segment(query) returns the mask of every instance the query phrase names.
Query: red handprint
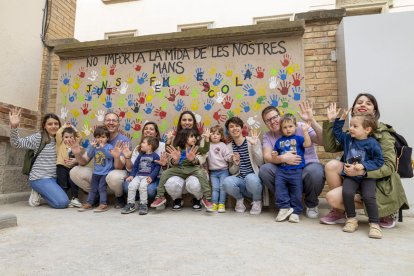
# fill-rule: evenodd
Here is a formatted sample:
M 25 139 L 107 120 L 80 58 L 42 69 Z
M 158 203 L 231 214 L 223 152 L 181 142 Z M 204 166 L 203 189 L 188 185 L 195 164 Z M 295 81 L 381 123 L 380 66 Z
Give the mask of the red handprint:
M 300 86 L 301 82 L 302 81 L 304 77 L 300 77 L 302 76 L 298 73 L 296 73 L 292 75 L 293 79 L 293 83 L 292 85 L 296 87 L 299 86 Z
M 243 127 L 242 132 L 242 136 L 244 137 L 248 136 L 248 132 L 249 133 L 247 124 L 246 123 Z
M 203 122 L 199 122 L 198 124 L 197 122 L 197 127 L 200 134 L 203 133 L 204 129 L 204 123 Z
M 261 67 L 259 65 L 256 69 L 256 74 L 258 75 L 253 76 L 259 79 L 262 79 L 264 76 L 264 71 L 266 70 Z
M 202 82 L 202 84 L 201 84 L 203 87 L 202 91 L 205 92 L 211 91 L 210 90 L 210 84 L 207 82 Z
M 141 120 L 138 119 L 134 121 L 133 124 L 132 128 L 136 131 L 140 131 L 141 129 Z
M 163 111 L 161 107 L 159 108 L 158 108 L 154 111 L 154 115 L 157 116 L 161 117 L 160 118 L 160 119 L 164 119 L 166 117 L 167 113 L 164 111 Z
M 221 109 L 217 110 L 215 113 L 214 111 L 213 117 L 218 123 L 225 122 L 227 118 L 227 115 L 220 114 Z
M 233 101 L 233 100 L 229 95 L 225 95 L 227 96 L 225 97 L 222 103 L 225 109 L 230 109 L 232 105 Z
M 111 95 L 116 93 L 117 92 L 117 88 L 115 87 L 107 87 L 106 90 L 106 95 Z
M 141 66 L 138 64 L 137 63 L 134 67 L 135 71 L 139 72 L 141 70 Z
M 140 104 L 144 104 L 145 102 L 145 100 L 146 96 L 144 92 L 140 92 L 138 95 L 137 103 L 138 102 Z
M 122 110 L 119 108 L 118 109 L 118 117 L 122 119 L 124 119 L 126 115 L 126 112 Z
M 92 110 L 87 108 L 89 107 L 87 103 L 84 103 L 82 107 L 81 108 L 82 111 L 84 115 L 86 115 Z
M 80 78 L 84 78 L 86 74 L 84 70 L 84 67 L 80 67 L 82 68 L 79 68 L 79 71 L 78 75 Z
M 170 88 L 169 91 L 169 97 L 164 97 L 167 98 L 169 101 L 174 102 L 176 98 L 176 97 L 178 94 L 175 88 Z
M 281 83 L 281 88 L 277 88 L 280 92 L 283 95 L 287 95 L 288 93 L 289 88 L 291 84 L 291 82 L 283 81 Z
M 189 86 L 187 85 L 182 85 L 181 87 L 180 85 L 180 90 L 179 92 L 180 96 L 188 96 L 189 94 L 187 92 L 189 88 Z
M 281 63 L 283 67 L 287 67 L 289 65 L 291 58 L 292 57 L 288 54 L 286 54 L 283 56 L 283 60 L 280 60 Z
M 112 64 L 114 65 L 111 65 L 110 70 L 110 75 L 114 75 L 116 71 L 116 64 Z

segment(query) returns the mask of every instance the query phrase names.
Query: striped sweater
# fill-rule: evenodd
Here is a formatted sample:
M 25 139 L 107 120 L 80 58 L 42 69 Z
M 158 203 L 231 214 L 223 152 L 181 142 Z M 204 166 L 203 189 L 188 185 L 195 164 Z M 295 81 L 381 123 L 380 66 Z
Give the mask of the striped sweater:
M 55 138 L 51 138 L 51 142 L 45 145 L 44 149 L 40 153 L 37 158 L 30 172 L 29 177 L 30 181 L 49 178 L 56 178 L 56 143 Z M 23 138 L 20 137 L 17 128 L 15 129 L 11 129 L 10 136 L 10 142 L 12 147 L 22 149 L 31 149 L 35 151 L 35 153 L 40 144 L 41 140 L 41 133 L 36 133 L 27 137 Z

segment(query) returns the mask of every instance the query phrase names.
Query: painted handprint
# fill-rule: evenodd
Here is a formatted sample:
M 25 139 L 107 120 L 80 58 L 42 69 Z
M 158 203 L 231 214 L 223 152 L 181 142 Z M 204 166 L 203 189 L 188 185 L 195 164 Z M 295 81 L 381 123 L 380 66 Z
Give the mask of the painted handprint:
M 69 101 L 72 102 L 74 102 L 76 100 L 77 94 L 78 93 L 74 92 L 69 96 Z
M 281 63 L 283 67 L 287 67 L 289 65 L 291 58 L 292 57 L 288 54 L 284 54 L 283 59 L 284 60 L 280 60 Z
M 142 126 L 141 124 L 141 120 L 137 119 L 133 122 L 132 128 L 136 131 L 140 131 Z
M 120 94 L 126 94 L 128 89 L 128 84 L 125 82 L 123 82 L 120 87 Z
M 268 101 L 269 105 L 276 107 L 278 107 L 279 103 L 279 97 L 275 94 L 273 94 L 269 96 L 269 100 Z
M 81 108 L 81 109 L 83 113 L 83 115 L 87 115 L 91 110 L 90 108 L 89 110 L 89 105 L 86 103 L 84 103 L 82 107 Z
M 254 66 L 251 64 L 246 64 L 245 67 L 244 71 L 243 69 L 242 71 L 244 78 L 244 80 L 249 79 L 251 79 L 252 75 L 252 71 L 254 70 Z
M 144 107 L 144 112 L 147 114 L 151 114 L 152 110 L 153 112 L 154 107 L 152 103 L 147 103 L 145 109 Z
M 131 94 L 130 93 L 127 97 L 127 100 L 126 98 L 129 107 L 133 106 L 135 101 L 134 96 Z
M 92 93 L 90 92 L 86 92 L 84 95 L 84 99 L 87 101 L 91 101 L 92 99 Z
M 182 108 L 183 110 L 184 105 L 184 101 L 182 99 L 178 99 L 177 104 L 173 104 L 174 107 L 177 112 L 181 112 Z
M 115 73 L 117 69 L 116 68 L 116 64 L 114 64 L 110 66 L 110 74 L 112 77 Z
M 287 95 L 291 84 L 291 82 L 283 81 L 281 83 L 281 87 L 279 88 L 277 88 L 282 95 Z
M 77 127 L 78 123 L 79 122 L 75 119 L 77 118 L 71 118 L 70 120 L 70 124 L 75 127 Z
M 144 104 L 145 102 L 146 96 L 144 92 L 140 92 L 138 95 L 138 99 L 136 100 L 140 103 L 138 104 Z
M 203 88 L 202 91 L 205 92 L 209 92 L 210 90 L 210 84 L 207 82 L 202 82 L 201 84 Z
M 106 95 L 112 95 L 116 93 L 117 91 L 117 87 L 107 87 L 105 91 L 106 93 Z
M 135 113 L 138 113 L 140 109 L 140 106 L 138 101 L 136 101 L 133 106 L 132 108 L 131 106 L 131 110 Z
M 225 94 L 220 91 L 220 92 L 217 93 L 217 97 L 215 99 L 217 103 L 222 103 L 224 99 Z
M 170 88 L 169 90 L 169 94 L 167 98 L 167 96 L 163 96 L 167 99 L 169 100 L 167 101 L 174 102 L 178 94 L 179 94 L 175 88 Z
M 92 130 L 89 126 L 88 124 L 84 124 L 82 131 L 85 135 L 85 136 L 89 136 L 90 135 Z
M 137 64 L 135 65 L 134 66 L 134 70 L 138 72 L 140 71 L 142 67 L 140 66 L 142 65 Z
M 97 114 L 94 115 L 96 116 L 98 121 L 100 122 L 104 121 L 105 113 L 105 111 L 103 110 L 98 110 Z
M 152 85 L 152 89 L 155 90 L 153 91 L 157 93 L 161 92 L 161 83 L 158 79 L 156 82 L 155 80 L 153 87 Z
M 291 92 L 292 90 L 293 96 L 294 101 L 300 101 L 302 92 L 304 92 L 302 91 L 304 90 L 299 87 L 292 87 Z
M 230 109 L 232 105 L 233 101 L 233 99 L 228 95 L 226 95 L 222 104 L 224 105 L 222 106 L 226 109 Z
M 195 74 L 194 77 L 195 77 L 197 81 L 203 81 L 204 77 L 204 70 L 203 72 L 202 68 L 198 68 L 195 70 Z
M 264 96 L 259 96 L 256 101 L 256 103 L 260 105 L 265 103 L 266 99 L 266 97 Z
M 264 77 L 264 73 L 265 69 L 259 66 L 256 68 L 256 74 L 257 75 L 253 76 L 259 79 L 265 78 Z
M 148 74 L 144 72 L 140 75 L 138 73 L 137 79 L 137 83 L 141 85 L 145 83 L 147 80 Z
M 243 95 L 248 96 L 252 96 L 256 95 L 256 91 L 255 90 L 251 84 L 247 84 L 243 86 L 243 91 L 247 92 Z
M 209 111 L 214 105 L 214 100 L 210 98 L 208 99 L 204 102 L 204 106 L 205 110 Z
M 234 117 L 235 116 L 232 110 L 229 110 L 227 113 L 227 117 L 230 118 Z
M 80 67 L 78 70 L 78 74 L 77 74 L 80 78 L 84 78 L 86 74 L 84 68 L 85 67 Z
M 248 102 L 242 102 L 240 105 L 240 106 L 243 110 L 243 111 L 247 113 L 248 112 L 250 111 L 250 107 Z
M 106 96 L 105 100 L 105 104 L 102 104 L 108 109 L 112 108 L 112 100 L 111 96 L 107 95 L 109 96 Z
M 188 90 L 189 88 L 189 86 L 185 84 L 185 85 L 180 86 L 180 88 L 179 95 L 182 96 L 189 96 Z
M 272 89 L 276 89 L 277 85 L 278 85 L 277 78 L 274 76 L 273 76 L 269 78 L 269 88 Z
M 98 98 L 103 92 L 103 88 L 97 87 L 99 86 L 94 86 L 92 90 L 92 94 L 94 94 L 98 95 Z
M 131 120 L 127 118 L 125 121 L 125 126 L 124 127 L 125 131 L 130 131 L 131 127 Z
M 164 119 L 167 115 L 167 113 L 166 112 L 161 109 L 163 108 L 158 108 L 154 111 L 154 115 L 157 116 L 161 117 L 160 118 L 160 119 Z
M 70 82 L 71 77 L 72 76 L 67 73 L 65 73 L 61 76 L 60 80 L 63 84 L 68 86 Z
M 169 81 L 170 79 L 169 75 L 167 73 L 163 73 L 161 74 L 162 80 L 162 87 L 170 87 Z
M 221 123 L 226 121 L 227 117 L 228 116 L 224 114 L 220 114 L 221 109 L 217 110 L 215 113 L 214 111 L 213 118 L 218 122 L 216 123 Z
M 126 115 L 126 112 L 124 111 L 120 108 L 118 108 L 117 114 L 120 119 L 124 119 Z
M 280 101 L 282 104 L 282 108 L 286 109 L 287 108 L 289 103 L 288 99 L 284 97 L 285 98 L 281 98 Z
M 97 71 L 93 70 L 90 72 L 90 77 L 87 78 L 91 81 L 95 81 L 98 75 Z
M 257 121 L 257 115 L 254 116 L 250 117 L 249 117 L 246 122 L 247 122 L 247 123 L 250 127 L 251 128 L 258 128 L 260 127 L 260 123 L 261 122 Z
M 217 86 L 220 85 L 221 81 L 222 83 L 223 78 L 221 74 L 220 73 L 216 73 L 215 76 L 215 80 L 213 82 L 213 86 Z
M 278 74 L 278 78 L 283 81 L 286 80 L 287 76 L 286 70 L 285 69 L 281 69 Z
M 302 81 L 304 77 L 303 77 L 298 73 L 296 73 L 292 75 L 293 81 L 292 86 L 298 87 L 299 85 L 300 87 L 301 81 Z
M 64 119 L 66 118 L 68 113 L 68 108 L 67 110 L 66 106 L 62 106 L 64 107 L 61 107 L 61 113 L 60 117 L 62 120 L 66 120 Z

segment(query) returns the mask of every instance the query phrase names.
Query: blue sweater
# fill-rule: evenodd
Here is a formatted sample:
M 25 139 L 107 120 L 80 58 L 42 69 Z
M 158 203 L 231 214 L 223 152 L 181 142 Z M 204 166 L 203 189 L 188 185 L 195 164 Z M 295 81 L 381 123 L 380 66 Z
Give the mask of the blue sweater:
M 135 161 L 130 176 L 150 176 L 153 181 L 156 179 L 160 170 L 160 165 L 154 161 L 161 159 L 157 153 L 154 152 L 150 154 L 140 154 Z
M 296 152 L 297 155 L 301 156 L 301 163 L 298 165 L 289 165 L 285 163 L 279 165 L 280 167 L 281 168 L 286 170 L 299 169 L 304 168 L 305 164 L 304 151 L 305 153 L 304 142 L 304 137 L 296 135 L 293 135 L 289 136 L 283 136 L 278 139 L 275 144 L 274 149 L 274 150 L 278 152 L 279 155 L 283 155 L 287 152 L 292 151 Z

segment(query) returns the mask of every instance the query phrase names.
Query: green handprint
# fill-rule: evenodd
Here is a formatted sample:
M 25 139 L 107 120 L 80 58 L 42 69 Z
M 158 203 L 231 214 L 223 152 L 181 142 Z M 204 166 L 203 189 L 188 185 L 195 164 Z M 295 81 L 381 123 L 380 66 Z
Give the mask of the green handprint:
M 123 95 L 121 95 L 118 97 L 117 106 L 121 108 L 125 107 L 126 101 L 127 103 L 125 96 Z
M 177 85 L 178 83 L 178 77 L 176 76 L 170 76 L 170 85 L 173 86 Z
M 140 85 L 136 85 L 134 88 L 134 92 L 138 94 L 139 94 L 142 90 Z
M 237 92 L 235 97 L 238 101 L 239 100 L 243 99 L 244 95 L 242 92 L 238 91 Z
M 229 110 L 227 113 L 227 117 L 230 118 L 234 117 L 234 115 L 233 111 Z
M 191 92 L 191 97 L 193 98 L 197 98 L 198 96 L 198 92 L 197 88 L 193 88 Z
M 165 101 L 164 100 L 161 104 L 161 108 L 164 110 L 166 110 L 168 107 L 168 103 Z
M 270 71 L 270 75 L 272 76 L 276 76 L 278 71 L 276 69 L 272 68 Z
M 67 96 L 65 95 L 62 99 L 62 106 L 66 106 L 68 102 Z
M 97 110 L 99 105 L 99 101 L 97 99 L 92 101 L 92 105 L 94 110 Z
M 281 98 L 281 100 L 280 100 L 282 104 L 282 108 L 286 109 L 287 108 L 289 103 L 288 104 L 288 99 L 286 98 Z
M 162 89 L 159 93 L 155 93 L 156 97 L 160 99 L 164 99 L 166 89 Z
M 133 131 L 132 136 L 133 139 L 137 139 L 137 141 L 140 137 L 141 136 L 141 132 L 137 131 Z
M 83 124 L 88 127 L 90 126 L 90 118 L 88 116 L 84 116 L 83 119 Z
M 265 103 L 266 99 L 266 96 L 260 96 L 258 97 L 256 102 L 259 104 L 261 104 Z
M 167 120 L 162 120 L 162 123 L 160 125 L 160 132 L 164 133 L 167 129 Z

